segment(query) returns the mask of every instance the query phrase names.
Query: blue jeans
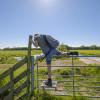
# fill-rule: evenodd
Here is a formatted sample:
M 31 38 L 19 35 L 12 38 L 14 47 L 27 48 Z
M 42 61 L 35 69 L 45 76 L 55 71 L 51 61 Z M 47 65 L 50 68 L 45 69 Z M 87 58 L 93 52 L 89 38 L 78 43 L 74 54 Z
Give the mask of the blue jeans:
M 46 62 L 47 64 L 51 64 L 52 58 L 54 55 L 61 55 L 61 52 L 55 49 L 51 49 L 50 53 L 46 56 Z

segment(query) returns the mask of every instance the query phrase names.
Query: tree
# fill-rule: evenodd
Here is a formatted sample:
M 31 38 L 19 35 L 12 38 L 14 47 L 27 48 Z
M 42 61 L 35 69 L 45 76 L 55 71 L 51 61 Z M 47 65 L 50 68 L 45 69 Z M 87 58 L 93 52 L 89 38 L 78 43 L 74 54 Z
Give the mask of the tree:
M 94 50 L 98 47 L 95 45 L 91 45 L 90 48 Z
M 61 51 L 66 52 L 68 52 L 69 48 L 69 46 L 62 43 L 63 44 L 59 45 L 58 49 Z

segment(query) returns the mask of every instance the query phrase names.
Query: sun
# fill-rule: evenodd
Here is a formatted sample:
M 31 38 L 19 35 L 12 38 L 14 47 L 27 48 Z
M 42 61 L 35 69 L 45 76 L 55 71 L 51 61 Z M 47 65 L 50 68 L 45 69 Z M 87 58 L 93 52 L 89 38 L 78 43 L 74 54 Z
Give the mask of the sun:
M 59 3 L 63 0 L 31 0 L 35 2 L 33 2 L 35 9 L 36 7 L 37 11 L 45 13 L 49 13 L 50 14 L 57 11 L 60 7 L 61 3 Z
M 49 7 L 55 5 L 55 0 L 39 0 L 39 3 L 43 6 Z
M 39 0 L 40 2 L 46 4 L 50 4 L 54 2 L 54 0 Z

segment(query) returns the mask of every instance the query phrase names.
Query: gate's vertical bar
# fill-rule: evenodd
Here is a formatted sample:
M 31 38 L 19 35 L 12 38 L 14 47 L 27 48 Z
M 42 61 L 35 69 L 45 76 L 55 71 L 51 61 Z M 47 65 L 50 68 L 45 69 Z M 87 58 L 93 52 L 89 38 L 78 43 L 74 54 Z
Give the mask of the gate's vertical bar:
M 32 62 L 31 67 L 31 94 L 33 97 L 34 93 L 34 57 L 31 57 Z
M 32 40 L 32 36 L 30 34 L 29 38 L 28 49 L 28 57 L 27 70 L 27 80 L 29 83 L 28 88 L 27 86 L 27 91 L 29 95 L 30 98 L 30 74 L 31 62 L 31 48 Z
M 14 100 L 14 76 L 12 68 L 10 70 L 10 100 Z
M 39 95 L 39 83 L 38 72 L 38 66 L 39 68 L 38 63 L 38 59 L 37 62 L 37 92 Z
M 75 96 L 75 85 L 74 74 L 75 74 L 74 71 L 74 58 L 72 54 L 72 74 L 73 86 L 73 96 Z

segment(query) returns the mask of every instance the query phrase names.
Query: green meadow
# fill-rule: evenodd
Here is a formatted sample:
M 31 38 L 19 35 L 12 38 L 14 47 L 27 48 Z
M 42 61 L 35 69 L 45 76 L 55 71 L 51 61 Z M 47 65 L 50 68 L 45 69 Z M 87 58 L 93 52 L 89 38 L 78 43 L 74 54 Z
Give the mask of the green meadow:
M 85 55 L 91 55 L 100 56 L 100 50 L 76 50 L 74 51 L 78 51 L 80 54 Z
M 9 56 L 7 57 L 11 56 L 16 57 L 18 56 L 19 57 L 23 56 L 27 56 L 28 51 L 26 50 L 0 50 L 0 57 L 4 56 L 2 57 Z M 41 50 L 32 50 L 32 55 L 33 55 L 41 53 Z
M 15 57 L 18 56 L 18 57 L 22 56 L 26 56 L 27 54 L 27 50 L 0 50 L 0 57 L 5 56 L 11 56 Z M 71 50 L 74 51 L 78 51 L 80 54 L 85 55 L 95 55 L 100 56 L 100 50 Z M 32 55 L 39 54 L 43 52 L 40 50 L 32 50 Z
M 75 81 L 78 81 L 74 84 L 76 85 L 80 85 L 82 87 L 76 87 L 77 90 L 84 91 L 88 90 L 90 89 L 86 87 L 90 86 L 100 86 L 99 83 L 96 83 L 97 81 L 100 82 L 100 78 L 98 77 L 97 78 L 93 78 L 87 79 L 86 76 L 92 77 L 93 76 L 99 76 L 100 75 L 100 71 L 99 68 L 89 68 L 83 67 L 85 68 L 75 68 L 74 74 L 78 76 L 83 76 L 81 77 L 75 77 Z M 22 57 L 27 56 L 27 50 L 10 50 L 6 51 L 5 49 L 5 51 L 1 50 L 0 53 L 0 73 L 2 73 L 6 70 L 13 66 L 14 64 L 18 62 L 18 61 L 15 60 L 14 57 Z M 79 97 L 75 97 L 67 96 L 63 97 L 59 96 L 54 96 L 47 91 L 48 92 L 44 91 L 40 91 L 39 95 L 37 91 L 35 94 L 35 99 L 33 96 L 33 100 L 37 100 L 38 97 L 38 100 L 93 100 L 82 96 L 83 95 L 89 95 L 93 96 L 98 95 L 96 96 L 100 95 L 100 93 L 92 92 L 94 93 L 83 93 L 77 92 L 76 95 L 80 95 Z M 70 81 L 73 78 L 71 77 L 70 76 L 72 72 L 72 69 L 70 68 L 64 68 L 60 69 L 56 69 L 52 71 L 52 74 L 55 75 L 52 79 L 60 81 L 63 80 L 63 81 L 66 80 Z M 100 50 L 76 50 L 82 55 L 95 55 L 99 56 L 100 54 Z M 39 70 L 39 74 L 43 75 L 42 76 L 38 76 L 39 79 L 47 79 L 47 68 L 40 68 Z M 27 67 L 25 64 L 24 66 L 20 68 L 14 72 L 14 77 L 16 77 L 24 71 L 25 71 Z M 65 86 L 70 86 L 73 84 L 69 82 L 70 83 L 62 83 L 64 84 L 60 83 L 58 85 L 62 87 L 63 87 L 64 90 L 70 90 L 73 88 L 71 87 L 67 87 Z M 4 81 L 0 82 L 0 87 L 4 85 L 5 84 L 9 81 L 9 78 L 6 78 Z M 42 52 L 39 50 L 32 50 L 32 55 L 38 54 Z M 15 87 L 21 86 L 19 85 L 22 84 L 26 79 L 27 78 L 23 79 L 19 82 L 16 85 L 15 83 Z M 83 65 L 85 65 L 84 63 L 79 61 L 79 59 L 75 58 L 75 62 L 78 64 Z M 69 58 L 56 58 L 58 59 L 54 59 L 54 61 L 59 60 L 72 60 Z M 100 88 L 92 88 L 89 90 L 93 91 L 100 91 Z M 26 88 L 23 92 L 27 91 L 27 89 Z M 95 66 L 93 65 L 87 65 L 88 66 Z M 58 78 L 56 75 L 60 75 Z M 29 100 L 25 98 L 23 98 L 26 100 Z M 69 62 L 66 63 L 69 64 Z M 36 74 L 36 69 L 35 72 Z M 2 57 L 2 61 L 1 59 Z M 84 85 L 83 83 L 84 81 Z M 41 63 L 40 64 L 41 66 Z M 86 78 L 83 78 L 84 77 Z

